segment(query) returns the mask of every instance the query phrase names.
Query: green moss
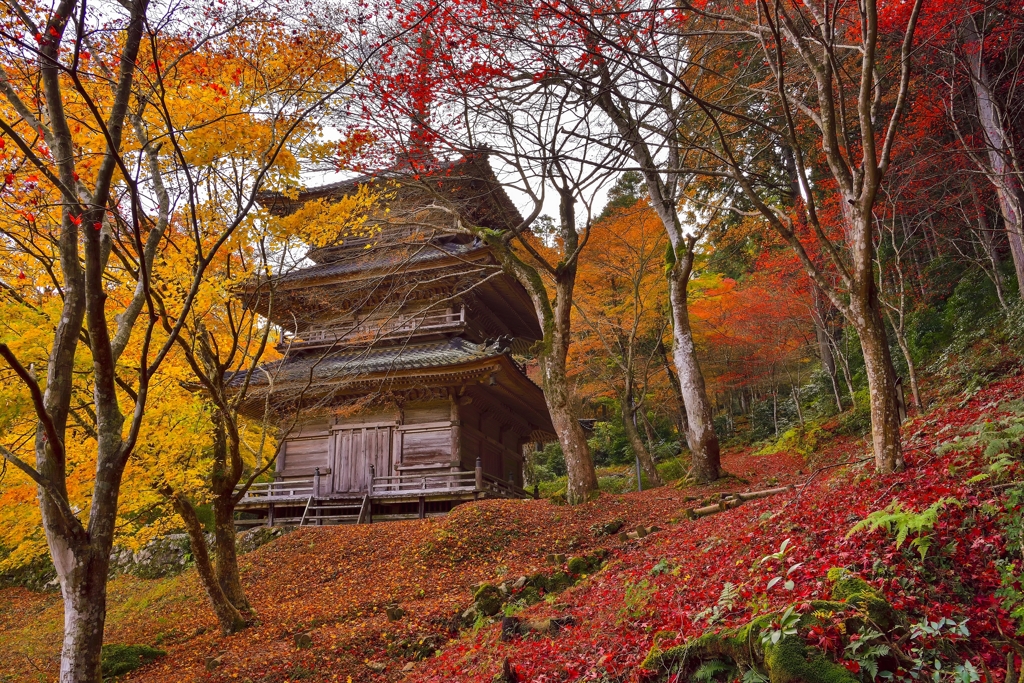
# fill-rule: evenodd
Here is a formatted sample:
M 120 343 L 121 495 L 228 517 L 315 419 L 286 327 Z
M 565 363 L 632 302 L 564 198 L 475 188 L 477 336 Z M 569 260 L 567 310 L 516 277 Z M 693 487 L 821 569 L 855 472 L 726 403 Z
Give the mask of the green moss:
M 849 576 L 851 577 L 843 577 L 835 581 L 832 590 L 832 596 L 834 600 L 843 601 L 847 601 L 852 597 L 862 594 L 876 592 L 864 579 L 857 577 Z
M 523 590 L 518 598 L 528 605 L 532 605 L 540 602 L 542 598 L 541 597 L 538 589 L 532 586 L 526 586 Z
M 529 576 L 526 583 L 527 587 L 533 587 L 539 590 L 548 591 L 548 578 L 543 572 L 538 572 Z
M 770 614 L 755 619 L 741 627 L 716 633 L 707 633 L 687 643 L 663 651 L 655 644 L 641 665 L 648 670 L 691 673 L 703 662 L 713 659 L 728 659 L 744 668 L 766 668 L 771 683 L 858 683 L 858 679 L 843 666 L 830 661 L 821 650 L 807 646 L 799 637 L 786 637 L 776 644 L 763 648 L 758 637 L 762 629 L 771 622 Z
M 148 664 L 165 655 L 165 651 L 145 645 L 108 644 L 102 646 L 101 657 L 101 671 L 104 678 L 120 676 Z
M 661 670 L 666 659 L 665 654 L 660 648 L 656 640 L 648 654 L 641 663 L 640 667 L 649 671 L 656 671 Z
M 484 584 L 478 588 L 474 596 L 474 601 L 478 612 L 486 616 L 492 616 L 496 614 L 500 611 L 502 604 L 502 596 L 500 590 L 495 586 L 491 584 Z
M 557 593 L 569 587 L 572 583 L 571 578 L 565 572 L 559 571 L 551 575 L 547 580 L 548 588 L 548 592 Z
M 832 590 L 832 596 L 834 600 L 841 601 L 866 613 L 869 619 L 879 628 L 883 630 L 889 630 L 899 622 L 898 615 L 888 602 L 880 593 L 861 578 L 853 576 L 847 576 L 835 581 Z
M 722 631 L 718 633 L 706 633 L 688 642 L 663 651 L 655 644 L 642 664 L 645 669 L 659 671 L 686 671 L 699 665 L 702 660 L 725 657 L 739 663 L 745 663 L 749 661 L 750 648 L 748 639 L 754 621 L 738 629 Z
M 665 264 L 666 270 L 670 270 L 674 266 L 676 262 L 676 258 L 675 251 L 670 243 L 666 245 Z
M 599 549 L 585 558 L 589 564 L 589 568 L 592 572 L 600 569 L 604 561 L 608 554 L 606 550 L 602 549 Z
M 577 575 L 587 573 L 590 569 L 591 565 L 587 558 L 581 557 L 571 557 L 568 562 L 568 569 L 570 574 Z
M 832 567 L 827 571 L 826 578 L 830 583 L 834 583 L 849 575 L 849 571 L 842 567 Z
M 784 637 L 778 644 L 766 648 L 764 659 L 771 683 L 791 683 L 799 681 L 805 683 L 859 683 L 859 679 L 843 666 L 830 661 L 819 649 L 806 646 L 799 637 Z
M 684 680 L 703 664 L 716 659 L 734 663 L 741 671 L 752 668 L 766 673 L 770 683 L 858 683 L 859 679 L 844 666 L 835 662 L 824 652 L 808 644 L 799 636 L 784 636 L 775 644 L 764 644 L 761 637 L 779 614 L 772 613 L 761 615 L 738 627 L 706 633 L 686 643 L 664 650 L 656 643 L 643 662 L 644 668 L 662 673 L 675 672 Z M 833 582 L 832 600 L 816 600 L 811 602 L 810 609 L 800 616 L 799 629 L 805 630 L 837 614 L 848 613 L 847 628 L 849 633 L 859 632 L 866 626 L 863 614 L 867 615 L 872 627 L 887 631 L 900 623 L 901 617 L 881 595 L 864 580 L 837 569 L 828 575 Z

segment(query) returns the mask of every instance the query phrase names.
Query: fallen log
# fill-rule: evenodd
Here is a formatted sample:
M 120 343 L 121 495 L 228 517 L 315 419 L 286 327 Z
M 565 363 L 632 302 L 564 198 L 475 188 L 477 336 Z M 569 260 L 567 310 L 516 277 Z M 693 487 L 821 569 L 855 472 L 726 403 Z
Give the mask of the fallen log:
M 743 501 L 753 500 L 767 497 L 781 493 L 795 490 L 796 485 L 791 484 L 786 486 L 763 490 L 750 492 L 733 494 L 736 497 Z
M 686 516 L 691 519 L 695 519 L 738 507 L 748 501 L 772 496 L 781 493 L 795 490 L 796 486 L 790 485 L 787 486 L 743 493 L 732 493 L 717 503 L 696 508 L 690 508 L 685 511 Z

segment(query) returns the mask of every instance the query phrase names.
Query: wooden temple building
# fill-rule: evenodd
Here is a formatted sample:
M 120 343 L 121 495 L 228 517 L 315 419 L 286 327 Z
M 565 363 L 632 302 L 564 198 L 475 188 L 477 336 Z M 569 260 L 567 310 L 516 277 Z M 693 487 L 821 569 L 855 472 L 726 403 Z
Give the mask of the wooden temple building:
M 448 165 L 431 186 L 406 181 L 403 175 L 365 177 L 308 190 L 291 199 L 278 195 L 263 197 L 270 211 L 287 215 L 309 200 L 342 198 L 368 183 L 385 197 L 356 236 L 346 236 L 342 225 L 336 242 L 309 250 L 304 266 L 251 285 L 272 289 L 272 296 L 260 296 L 262 313 L 285 331 L 278 348 L 283 357 L 254 372 L 246 402 L 255 413 L 268 404 L 282 436 L 273 481 L 255 483 L 238 505 L 239 524 L 323 524 L 444 514 L 460 502 L 485 497 L 527 497 L 523 484 L 523 446 L 555 438 L 542 392 L 511 353 L 522 353 L 542 336 L 526 289 L 502 271 L 488 247 L 467 232 L 457 230 L 459 219 L 495 229 L 520 219 L 517 210 L 495 180 L 486 158 L 470 158 Z

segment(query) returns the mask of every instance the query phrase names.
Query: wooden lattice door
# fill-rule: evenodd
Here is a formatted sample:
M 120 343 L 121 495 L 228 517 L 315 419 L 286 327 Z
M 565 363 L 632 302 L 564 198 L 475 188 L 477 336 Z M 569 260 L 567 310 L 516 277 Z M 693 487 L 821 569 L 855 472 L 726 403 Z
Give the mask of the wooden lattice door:
M 336 430 L 334 436 L 335 441 L 333 471 L 334 492 L 363 492 L 368 490 L 370 485 L 370 465 L 374 465 L 376 476 L 389 476 L 392 472 L 392 425 L 369 425 L 355 428 L 345 428 Z

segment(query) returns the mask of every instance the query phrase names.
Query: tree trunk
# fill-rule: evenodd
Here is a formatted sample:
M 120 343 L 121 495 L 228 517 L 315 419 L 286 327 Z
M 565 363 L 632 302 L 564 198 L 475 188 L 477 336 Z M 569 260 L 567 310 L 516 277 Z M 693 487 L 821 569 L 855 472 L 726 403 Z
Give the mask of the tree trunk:
M 65 548 L 63 555 L 64 562 L 56 562 L 64 604 L 64 632 L 59 679 L 60 683 L 100 683 L 102 679 L 100 667 L 106 611 L 106 582 L 109 565 L 109 547 L 105 553 L 91 544 L 85 548 L 75 549 Z M 51 551 L 57 549 L 51 544 Z
M 779 438 L 778 410 L 778 395 L 777 388 L 773 386 L 772 390 L 773 422 L 775 437 Z
M 983 61 L 982 48 L 982 37 L 976 26 L 974 16 L 968 16 L 964 23 L 967 46 L 967 60 L 970 67 L 972 84 L 976 98 L 979 119 L 987 142 L 988 169 L 987 174 L 996 191 L 1007 234 L 1021 297 L 1024 300 L 1024 240 L 1022 236 L 1024 225 L 1019 183 L 1007 158 L 1012 143 L 1004 128 L 998 112 L 998 105 Z
M 1001 260 L 999 256 L 995 240 L 995 236 L 991 229 L 987 219 L 986 207 L 980 198 L 973 179 L 969 181 L 973 202 L 978 215 L 978 228 L 980 239 L 984 248 L 986 256 L 992 267 L 992 280 L 996 290 L 997 297 L 1004 311 L 1008 309 L 1004 293 L 1004 281 L 1001 270 Z
M 656 435 L 652 424 L 647 416 L 644 412 L 640 412 L 640 420 L 643 425 L 644 431 L 647 441 L 647 446 L 649 451 L 655 447 L 656 441 Z
M 804 421 L 800 404 L 800 398 L 795 383 L 791 387 L 791 391 L 797 413 L 799 423 L 801 428 L 805 427 L 804 426 Z
M 897 338 L 897 342 L 907 364 L 909 380 L 911 388 L 913 404 L 919 412 L 923 412 L 924 408 L 919 389 L 916 373 L 916 367 L 912 357 L 905 334 L 898 328 L 894 328 L 894 332 Z
M 249 615 L 252 611 L 240 581 L 237 557 L 235 527 L 233 517 L 236 502 L 235 492 L 244 471 L 244 464 L 240 452 L 240 438 L 238 432 L 238 415 L 225 384 L 225 370 L 214 351 L 209 332 L 200 322 L 195 329 L 195 344 L 190 344 L 180 337 L 179 342 L 191 364 L 194 372 L 201 377 L 214 398 L 215 408 L 211 417 L 213 425 L 213 461 L 210 489 L 213 496 L 215 565 L 209 563 L 220 593 L 208 586 L 207 590 L 225 632 L 238 631 L 234 614 L 227 613 L 227 618 L 222 617 L 223 607 L 218 605 L 219 594 L 241 615 Z M 179 504 L 192 509 L 191 503 L 183 498 L 175 506 L 184 520 L 186 515 L 179 508 Z M 202 552 L 208 557 L 204 541 Z M 197 558 L 200 551 L 194 548 Z
M 236 539 L 236 531 L 233 518 L 234 508 L 233 492 L 217 496 L 213 503 L 215 523 L 214 533 L 215 537 L 216 569 L 217 580 L 226 597 L 237 610 L 244 615 L 251 613 L 252 609 L 241 585 L 237 556 Z
M 677 408 L 673 412 L 673 416 L 680 439 L 688 439 L 688 421 L 684 402 L 682 396 L 679 380 L 672 368 L 669 358 L 668 352 L 663 341 L 659 341 L 658 350 L 661 356 L 664 368 L 673 392 L 673 397 Z
M 663 485 L 650 452 L 644 445 L 639 432 L 634 421 L 636 411 L 632 408 L 633 400 L 631 389 L 627 388 L 620 400 L 623 426 L 631 447 L 640 463 L 643 473 L 648 479 L 650 486 L 659 486 Z
M 542 351 L 538 358 L 542 379 L 545 398 L 554 427 L 563 451 L 567 472 L 566 498 L 568 503 L 573 505 L 586 502 L 599 486 L 583 428 L 573 413 L 568 388 L 565 347 L 560 342 Z
M 822 366 L 825 370 L 830 380 L 834 393 L 838 412 L 843 412 L 843 407 L 841 397 L 838 387 L 837 378 L 837 368 L 835 360 L 828 338 L 828 332 L 824 329 L 824 325 L 816 319 L 814 323 Z
M 211 561 L 203 529 L 192 504 L 185 496 L 165 489 L 164 493 L 169 496 L 175 510 L 184 521 L 198 574 L 210 600 L 221 629 L 225 635 L 236 633 L 246 627 L 246 621 L 224 591 Z
M 832 350 L 832 344 L 828 328 L 829 322 L 828 309 L 829 305 L 826 297 L 812 281 L 811 285 L 814 308 L 813 321 L 822 365 L 830 379 L 833 390 L 838 412 L 843 412 L 842 400 L 837 381 L 837 369 L 835 357 Z
M 601 69 L 602 92 L 596 99 L 597 104 L 610 118 L 629 147 L 634 161 L 638 162 L 647 185 L 650 204 L 664 227 L 670 242 L 668 270 L 669 293 L 673 332 L 673 352 L 687 424 L 687 440 L 691 451 L 692 471 L 698 482 L 706 483 L 721 477 L 719 445 L 713 423 L 713 411 L 707 395 L 705 383 L 695 351 L 688 313 L 687 291 L 693 263 L 694 249 L 698 236 L 684 230 L 679 217 L 674 171 L 666 177 L 655 162 L 648 141 L 655 131 L 636 123 L 636 119 L 613 96 L 612 76 L 605 66 Z M 678 152 L 676 139 L 677 123 L 671 121 L 666 141 L 670 156 Z M 664 112 L 671 118 L 675 113 Z
M 855 390 L 852 381 L 852 377 L 849 366 L 848 354 L 838 350 L 838 341 L 834 347 L 835 353 L 840 362 L 839 367 L 851 398 L 851 409 L 856 411 L 856 401 Z M 844 330 L 844 337 L 846 337 L 846 333 Z
M 854 301 L 854 321 L 861 342 L 869 388 L 873 450 L 877 470 L 883 474 L 904 470 L 905 466 L 900 443 L 900 425 L 895 386 L 896 379 L 885 331 L 876 296 L 870 293 L 867 301 Z
M 676 260 L 669 272 L 670 303 L 673 315 L 673 356 L 680 381 L 680 390 L 687 417 L 687 438 L 691 451 L 693 477 L 700 483 L 706 483 L 718 479 L 721 475 L 719 443 L 713 427 L 713 412 L 707 397 L 705 382 L 696 355 L 688 313 L 687 291 L 693 252 L 684 256 L 685 261 Z

